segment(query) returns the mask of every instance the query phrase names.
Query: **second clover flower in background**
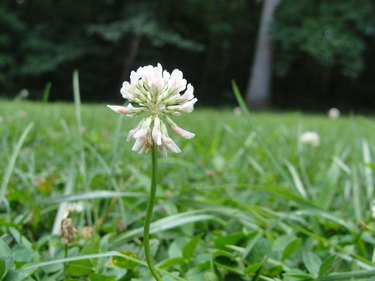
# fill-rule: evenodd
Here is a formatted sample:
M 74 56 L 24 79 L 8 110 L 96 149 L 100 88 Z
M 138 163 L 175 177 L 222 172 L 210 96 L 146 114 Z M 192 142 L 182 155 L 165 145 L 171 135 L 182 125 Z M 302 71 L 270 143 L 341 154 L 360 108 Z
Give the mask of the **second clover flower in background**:
M 141 153 L 148 153 L 155 143 L 165 156 L 169 150 L 178 154 L 181 150 L 169 136 L 166 124 L 177 134 L 183 138 L 190 139 L 194 137 L 194 134 L 181 128 L 171 120 L 170 116 L 178 116 L 182 112 L 190 113 L 194 110 L 194 105 L 197 101 L 193 94 L 194 90 L 193 86 L 184 79 L 181 71 L 177 69 L 173 70 L 172 73 L 162 69 L 162 67 L 159 63 L 156 67 L 150 66 L 140 67 L 136 72 L 132 71 L 130 77 L 130 82 L 124 82 L 120 91 L 123 97 L 128 100 L 129 104 L 125 106 L 108 105 L 109 108 L 118 113 L 133 117 L 143 114 L 145 115 L 134 129 L 130 130 L 128 136 L 128 140 L 134 139 L 135 143 L 132 150 Z
M 305 145 L 309 145 L 313 147 L 319 147 L 320 145 L 320 137 L 318 133 L 314 132 L 313 132 L 307 131 L 309 132 L 305 132 L 300 136 L 299 141 L 301 144 Z

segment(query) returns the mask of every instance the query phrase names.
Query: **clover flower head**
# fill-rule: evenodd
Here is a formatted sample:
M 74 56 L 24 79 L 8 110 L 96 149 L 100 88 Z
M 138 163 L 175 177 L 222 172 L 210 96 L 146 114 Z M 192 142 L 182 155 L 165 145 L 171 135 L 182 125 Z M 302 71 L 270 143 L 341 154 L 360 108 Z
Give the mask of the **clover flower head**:
M 194 90 L 193 86 L 183 78 L 183 74 L 180 70 L 176 69 L 170 73 L 162 68 L 160 64 L 155 67 L 150 65 L 138 68 L 137 71 L 132 71 L 130 77 L 130 82 L 126 81 L 124 82 L 120 91 L 121 95 L 129 102 L 127 106 L 107 105 L 110 109 L 118 113 L 132 117 L 140 115 L 145 115 L 134 129 L 130 129 L 127 140 L 135 140 L 132 150 L 141 153 L 148 153 L 154 144 L 166 155 L 168 150 L 179 154 L 181 150 L 169 136 L 166 124 L 178 135 L 189 140 L 196 135 L 179 127 L 169 116 L 177 116 L 184 112 L 189 113 L 193 111 L 194 105 L 197 101 L 193 94 Z
M 318 147 L 320 144 L 320 138 L 318 133 L 314 132 L 305 132 L 300 136 L 299 141 L 300 143 L 305 145 L 309 145 L 313 147 Z
M 341 113 L 339 109 L 332 107 L 334 108 L 329 109 L 327 113 L 329 118 L 334 119 L 338 119 L 340 117 Z

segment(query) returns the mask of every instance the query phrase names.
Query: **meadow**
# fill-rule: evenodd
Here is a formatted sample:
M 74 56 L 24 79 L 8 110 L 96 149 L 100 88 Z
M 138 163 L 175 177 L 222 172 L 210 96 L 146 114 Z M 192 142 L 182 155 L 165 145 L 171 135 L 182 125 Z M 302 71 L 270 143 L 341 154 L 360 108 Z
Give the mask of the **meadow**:
M 375 220 L 372 216 L 374 193 L 374 161 L 375 127 L 373 118 L 353 115 L 344 116 L 334 120 L 324 115 L 309 115 L 298 112 L 282 113 L 251 113 L 234 114 L 232 109 L 203 109 L 198 107 L 193 113 L 176 118 L 176 122 L 197 135 L 191 141 L 172 136 L 183 152 L 177 154 L 159 155 L 158 191 L 151 229 L 153 255 L 158 269 L 164 280 L 206 281 L 277 280 L 296 281 L 375 280 Z M 148 190 L 150 185 L 150 155 L 131 152 L 132 143 L 126 141 L 126 134 L 139 120 L 119 116 L 106 108 L 105 104 L 70 104 L 2 100 L 0 107 L 0 280 L 73 280 L 110 281 L 117 280 L 150 281 L 151 277 L 145 264 L 142 243 L 142 234 Z M 73 239 L 66 244 L 60 236 L 60 224 L 67 208 L 71 209 L 69 216 L 75 230 Z M 320 145 L 316 147 L 299 143 L 299 136 L 306 131 L 314 131 L 320 134 Z

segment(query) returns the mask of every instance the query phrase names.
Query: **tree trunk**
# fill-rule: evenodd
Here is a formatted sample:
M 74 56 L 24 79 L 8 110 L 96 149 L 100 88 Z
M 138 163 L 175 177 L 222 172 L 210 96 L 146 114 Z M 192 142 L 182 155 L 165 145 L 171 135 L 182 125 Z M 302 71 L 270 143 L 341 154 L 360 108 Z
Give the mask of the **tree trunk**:
M 141 34 L 137 31 L 136 31 L 131 34 L 131 41 L 130 39 L 129 48 L 126 57 L 124 58 L 122 70 L 122 81 L 128 81 L 131 70 L 130 68 L 132 63 L 136 57 L 138 52 L 141 41 Z
M 275 10 L 282 0 L 264 0 L 260 24 L 259 27 L 257 40 L 253 63 L 251 68 L 248 85 L 246 93 L 246 101 L 249 107 L 263 109 L 270 106 L 270 94 L 272 70 L 272 49 L 271 26 L 273 19 Z

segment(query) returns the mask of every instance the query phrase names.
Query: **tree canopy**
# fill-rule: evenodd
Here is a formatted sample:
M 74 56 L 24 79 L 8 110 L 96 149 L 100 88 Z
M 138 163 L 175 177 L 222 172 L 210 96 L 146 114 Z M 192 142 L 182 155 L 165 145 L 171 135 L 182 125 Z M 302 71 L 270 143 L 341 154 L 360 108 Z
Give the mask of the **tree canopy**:
M 39 99 L 47 82 L 52 82 L 51 100 L 68 100 L 72 99 L 71 76 L 74 69 L 80 70 L 82 98 L 86 101 L 100 101 L 118 98 L 121 82 L 128 79 L 130 71 L 143 65 L 160 63 L 167 69 L 179 68 L 194 86 L 199 100 L 208 105 L 234 103 L 230 82 L 234 78 L 244 92 L 252 60 L 263 1 L 174 0 L 91 0 L 81 1 L 3 0 L 0 5 L 0 96 L 16 96 L 23 87 L 29 89 L 33 99 Z M 375 4 L 370 0 L 345 0 L 322 0 L 318 1 L 302 0 L 283 0 L 276 13 L 273 27 L 274 52 L 273 105 L 288 107 L 302 106 L 316 108 L 322 105 L 335 105 L 364 107 L 374 105 L 375 99 L 371 91 L 374 87 L 375 55 Z

